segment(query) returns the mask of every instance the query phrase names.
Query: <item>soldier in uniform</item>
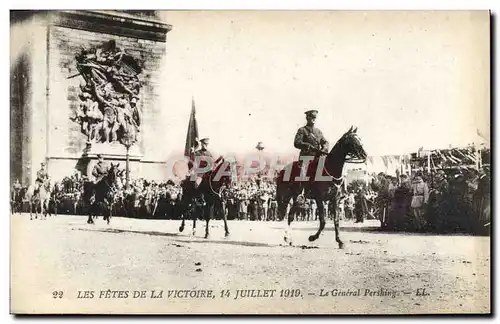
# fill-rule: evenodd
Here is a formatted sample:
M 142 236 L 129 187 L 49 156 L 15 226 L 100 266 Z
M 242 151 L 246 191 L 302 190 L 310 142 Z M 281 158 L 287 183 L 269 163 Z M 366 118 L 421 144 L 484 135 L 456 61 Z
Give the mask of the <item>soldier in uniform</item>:
M 101 180 L 104 176 L 108 174 L 109 170 L 109 167 L 100 153 L 97 155 L 98 161 L 94 167 L 92 173 L 92 175 L 94 179 L 94 184 L 95 184 Z
M 301 158 L 307 156 L 313 156 L 315 160 L 321 155 L 328 153 L 328 142 L 321 131 L 313 125 L 315 125 L 318 112 L 317 110 L 310 110 L 305 112 L 307 124 L 306 125 L 298 129 L 294 141 L 294 147 L 300 150 L 299 161 L 299 166 L 302 167 L 303 166 Z M 306 185 L 306 196 L 309 196 L 309 190 Z
M 41 168 L 37 173 L 37 177 L 35 183 L 35 193 L 37 193 L 42 185 L 47 181 L 49 177 L 46 168 L 46 163 L 44 162 L 41 163 Z
M 307 122 L 305 126 L 299 128 L 296 134 L 294 142 L 294 147 L 300 150 L 300 157 L 307 156 L 312 156 L 317 157 L 324 153 L 328 153 L 328 142 L 319 129 L 314 126 L 315 124 L 318 112 L 317 110 L 310 110 L 305 112 Z
M 198 163 L 198 168 L 205 168 L 209 162 L 212 163 L 212 159 L 213 157 L 211 153 L 208 149 L 209 142 L 209 138 L 202 138 L 198 143 L 202 146 L 198 150 L 194 151 L 191 157 L 191 160 L 189 164 L 191 176 L 195 170 L 193 167 L 194 163 Z M 198 189 L 201 183 L 203 178 L 203 174 L 198 173 L 195 180 L 194 185 L 195 189 Z M 199 197 L 201 205 L 205 205 L 205 200 L 203 194 L 200 193 Z

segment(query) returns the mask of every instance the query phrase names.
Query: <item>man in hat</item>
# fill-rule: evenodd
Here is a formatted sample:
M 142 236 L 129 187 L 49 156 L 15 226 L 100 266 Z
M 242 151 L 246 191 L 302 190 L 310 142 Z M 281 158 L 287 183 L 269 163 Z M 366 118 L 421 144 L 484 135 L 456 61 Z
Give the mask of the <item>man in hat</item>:
M 104 160 L 103 156 L 101 154 L 97 154 L 98 161 L 94 167 L 92 173 L 93 178 L 94 176 L 94 184 L 100 181 L 104 176 L 108 174 L 109 170 L 109 166 L 107 164 Z
M 42 185 L 49 179 L 49 176 L 46 169 L 46 163 L 42 161 L 40 170 L 37 173 L 37 177 L 35 183 L 35 191 L 33 192 L 37 193 Z
M 202 138 L 200 141 L 196 140 L 197 144 L 196 147 L 201 146 L 198 150 L 194 151 L 191 156 L 191 160 L 189 163 L 190 174 L 189 177 L 191 177 L 196 170 L 199 170 L 207 167 L 208 164 L 213 162 L 211 153 L 208 149 L 209 142 L 209 138 Z M 200 173 L 195 173 L 196 178 L 194 183 L 195 189 L 198 189 L 202 181 L 204 174 Z M 201 192 L 199 197 L 201 205 L 205 205 L 204 195 Z M 195 164 L 197 167 L 196 169 L 194 168 Z
M 212 158 L 212 154 L 208 151 L 209 139 L 210 138 L 202 138 L 200 141 L 201 147 L 199 150 L 195 151 L 195 156 L 204 156 Z
M 314 126 L 315 124 L 318 112 L 317 110 L 310 110 L 305 112 L 307 122 L 305 126 L 299 128 L 296 134 L 294 142 L 294 147 L 300 150 L 300 157 L 307 156 L 312 156 L 317 157 L 324 153 L 328 153 L 328 142 L 325 138 L 320 130 Z

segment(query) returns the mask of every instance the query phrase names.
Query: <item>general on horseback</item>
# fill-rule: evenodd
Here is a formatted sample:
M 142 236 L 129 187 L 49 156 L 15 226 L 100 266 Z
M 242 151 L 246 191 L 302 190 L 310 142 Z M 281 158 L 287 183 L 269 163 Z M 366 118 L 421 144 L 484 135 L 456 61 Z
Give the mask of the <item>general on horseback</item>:
M 299 166 L 302 168 L 309 168 L 301 171 L 305 173 L 311 173 L 309 170 L 313 169 L 317 164 L 319 157 L 328 154 L 328 146 L 330 145 L 319 128 L 315 127 L 316 119 L 318 114 L 318 110 L 310 110 L 305 112 L 306 118 L 306 125 L 298 129 L 294 141 L 294 147 L 300 150 L 299 159 Z M 305 186 L 305 197 L 310 198 L 309 186 Z
M 305 112 L 306 118 L 306 125 L 299 128 L 297 132 L 294 141 L 294 147 L 300 150 L 300 156 L 312 156 L 316 157 L 321 155 L 321 153 L 327 154 L 329 144 L 320 129 L 318 129 L 315 125 L 318 112 L 317 110 L 310 110 Z
M 102 178 L 108 174 L 109 170 L 109 166 L 104 160 L 103 156 L 100 154 L 97 155 L 98 160 L 94 167 L 93 168 L 92 173 L 93 181 L 91 181 L 95 184 L 99 182 Z
M 307 199 L 312 199 L 316 202 L 320 224 L 316 234 L 309 236 L 309 241 L 314 241 L 319 238 L 325 226 L 325 214 L 324 201 L 330 201 L 333 206 L 337 205 L 338 196 L 340 192 L 339 188 L 343 183 L 342 171 L 345 163 L 364 163 L 367 156 L 356 133 L 357 129 L 351 127 L 336 143 L 330 152 L 328 152 L 328 142 L 319 129 L 314 127 L 318 111 L 310 110 L 305 113 L 307 122 L 305 126 L 298 129 L 293 145 L 300 150 L 300 160 L 287 165 L 277 176 L 276 198 L 278 205 L 278 212 L 282 220 L 286 217 L 288 203 L 292 200 L 292 206 L 288 214 L 288 227 L 284 239 L 291 245 L 290 227 L 296 214 L 300 208 L 301 203 Z M 339 237 L 339 215 L 334 211 L 334 220 L 336 240 L 340 248 L 344 246 Z
M 43 162 L 41 163 L 41 167 L 39 171 L 37 171 L 37 177 L 35 181 L 35 188 L 34 193 L 35 195 L 39 193 L 41 187 L 46 184 L 49 180 L 49 176 L 47 171 L 46 168 L 46 164 L 47 163 Z

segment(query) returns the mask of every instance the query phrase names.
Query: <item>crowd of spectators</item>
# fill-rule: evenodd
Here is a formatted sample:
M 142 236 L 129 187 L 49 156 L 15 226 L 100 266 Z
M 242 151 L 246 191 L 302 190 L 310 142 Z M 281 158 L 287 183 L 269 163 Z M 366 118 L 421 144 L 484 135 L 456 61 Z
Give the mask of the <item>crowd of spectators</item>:
M 324 202 L 325 212 L 328 218 L 332 219 L 334 210 L 340 215 L 340 219 L 360 223 L 367 219 L 378 219 L 383 229 L 396 231 L 457 232 L 488 233 L 490 226 L 490 174 L 489 167 L 484 167 L 479 170 L 472 168 L 440 170 L 431 173 L 417 172 L 410 176 L 403 174 L 397 177 L 381 173 L 372 177 L 372 181 L 356 180 L 344 186 L 337 205 L 328 200 Z M 166 219 L 177 219 L 181 217 L 178 205 L 182 195 L 181 185 L 172 181 L 151 181 L 140 178 L 131 180 L 127 189 L 124 183 L 124 179 L 120 179 L 118 187 L 115 193 L 117 202 L 114 206 L 113 214 L 128 217 Z M 229 219 L 260 221 L 279 221 L 276 199 L 276 185 L 267 179 L 253 178 L 247 181 L 234 183 L 223 191 L 223 211 Z M 59 214 L 85 214 L 85 207 L 82 201 L 82 191 L 84 179 L 76 173 L 55 184 L 56 192 L 52 204 L 52 209 L 56 209 Z M 298 207 L 297 221 L 313 221 L 318 219 L 318 209 L 314 200 L 307 199 Z M 292 207 L 289 203 L 287 211 Z

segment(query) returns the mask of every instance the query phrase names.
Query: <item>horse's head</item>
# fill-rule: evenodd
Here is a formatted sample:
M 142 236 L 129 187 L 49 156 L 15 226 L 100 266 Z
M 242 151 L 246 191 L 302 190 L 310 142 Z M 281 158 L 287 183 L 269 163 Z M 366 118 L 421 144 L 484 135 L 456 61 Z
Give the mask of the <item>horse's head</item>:
M 346 158 L 346 162 L 355 163 L 363 163 L 366 161 L 367 155 L 362 145 L 359 137 L 357 134 L 357 126 L 355 129 L 352 125 L 351 127 L 339 140 L 333 149 L 337 148 L 341 150 L 345 154 Z
M 111 161 L 110 167 L 108 171 L 107 178 L 108 183 L 111 184 L 116 184 L 119 177 L 120 172 L 119 167 L 119 163 L 115 164 L 114 165 Z

